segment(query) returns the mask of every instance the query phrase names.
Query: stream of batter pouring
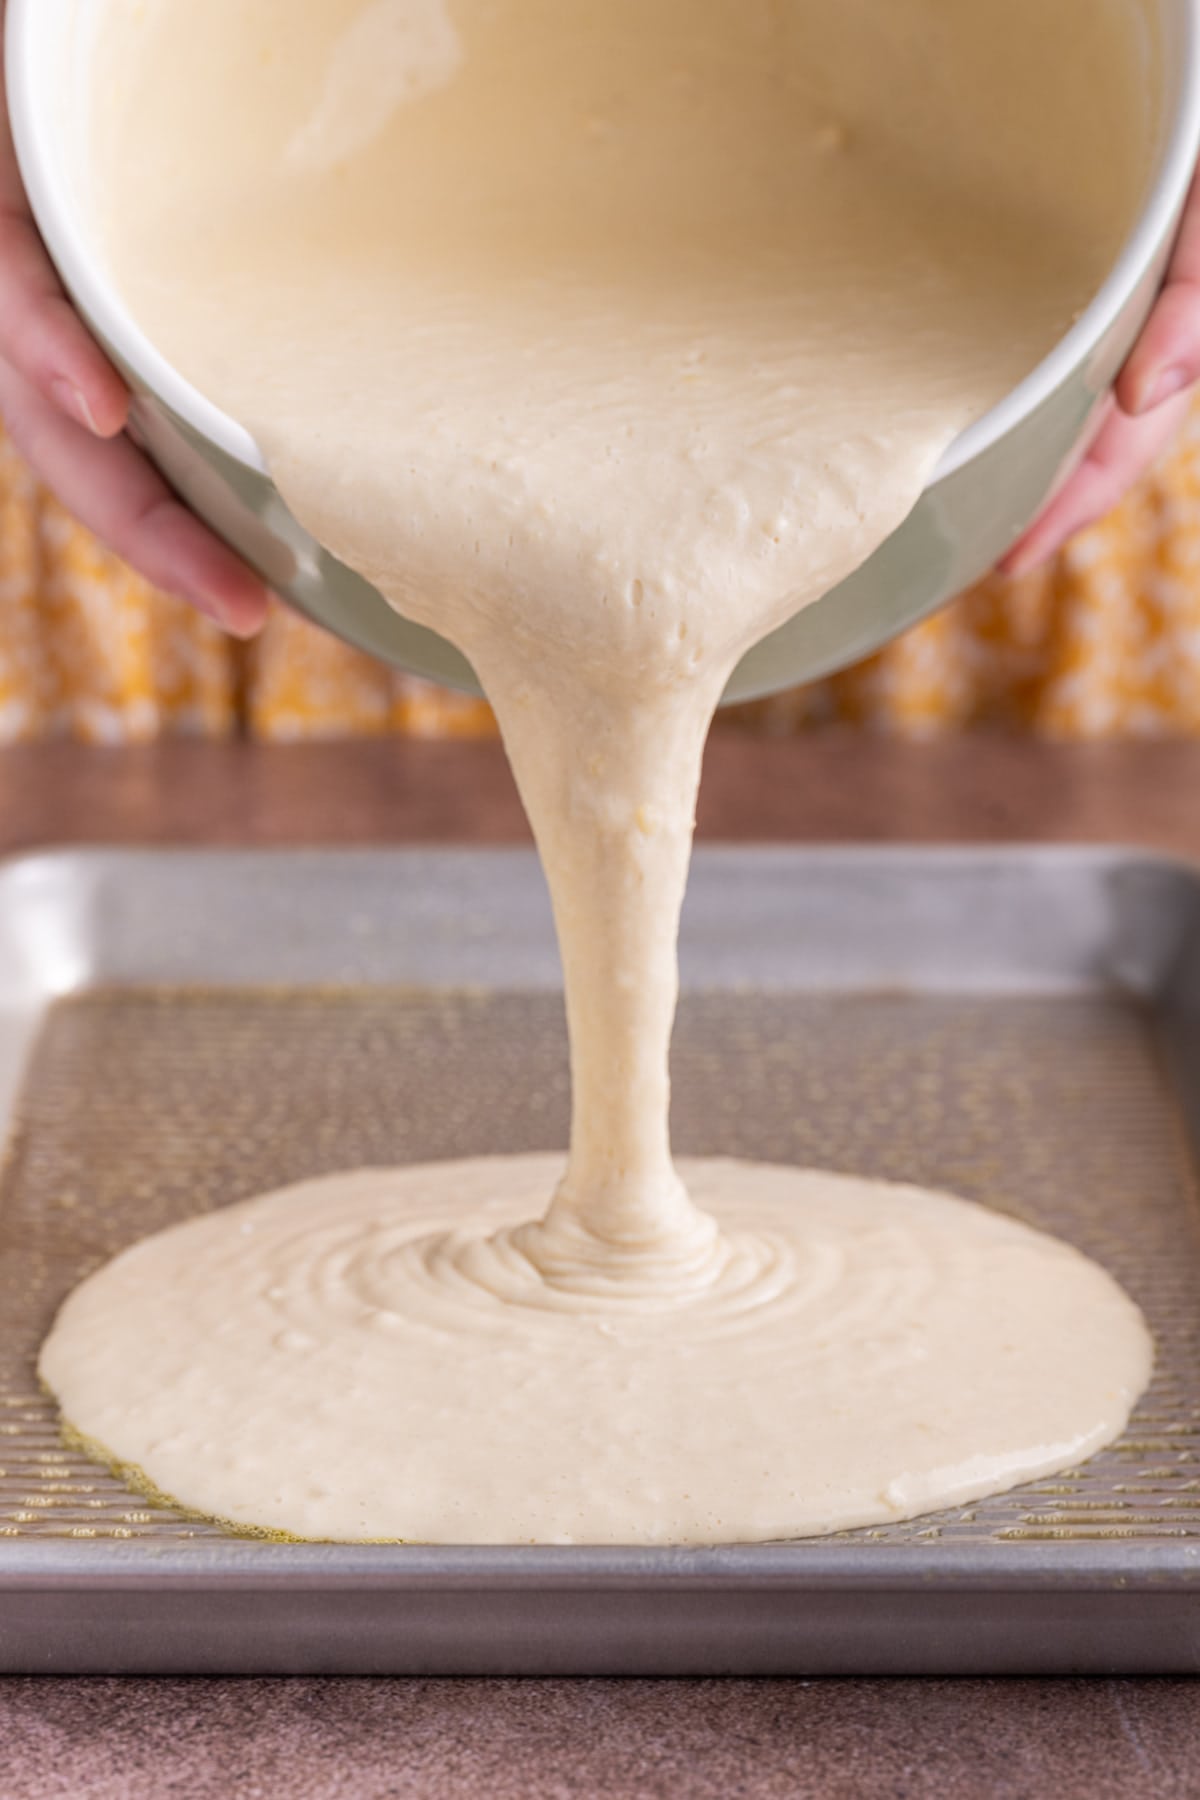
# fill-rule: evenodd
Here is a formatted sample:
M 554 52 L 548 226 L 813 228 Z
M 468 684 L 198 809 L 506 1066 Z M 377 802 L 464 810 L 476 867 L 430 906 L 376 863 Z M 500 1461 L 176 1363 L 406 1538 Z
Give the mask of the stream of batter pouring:
M 743 651 L 855 569 L 905 516 L 951 440 L 1038 362 L 1094 291 L 1135 211 L 1149 156 L 1152 47 L 1134 0 L 331 0 L 112 0 L 97 162 L 115 268 L 132 308 L 166 355 L 258 437 L 287 502 L 317 538 L 469 656 L 496 711 L 552 892 L 566 987 L 575 1106 L 565 1175 L 540 1158 L 343 1177 L 196 1222 L 131 1251 L 71 1299 L 43 1353 L 43 1373 L 82 1433 L 199 1512 L 298 1535 L 596 1541 L 750 1539 L 894 1518 L 1064 1466 L 1116 1435 L 1149 1372 L 1141 1317 L 1104 1273 L 1058 1243 L 958 1201 L 840 1178 L 722 1163 L 676 1170 L 670 1151 L 668 1053 L 677 992 L 676 946 L 705 732 Z

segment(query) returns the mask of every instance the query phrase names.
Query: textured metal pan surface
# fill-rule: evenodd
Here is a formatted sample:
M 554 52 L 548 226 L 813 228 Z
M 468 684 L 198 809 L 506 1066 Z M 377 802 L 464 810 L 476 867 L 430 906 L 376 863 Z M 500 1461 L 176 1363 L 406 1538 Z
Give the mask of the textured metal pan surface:
M 669 1553 L 273 1546 L 237 1541 L 143 1502 L 63 1444 L 33 1372 L 37 1347 L 60 1299 L 89 1268 L 159 1226 L 318 1170 L 564 1144 L 567 1112 L 565 1036 L 544 898 L 532 860 L 520 855 L 63 855 L 10 865 L 0 876 L 0 1013 L 32 1044 L 0 1182 L 0 1667 L 641 1671 L 1200 1667 L 1200 1231 L 1192 1131 L 1200 1049 L 1192 1050 L 1200 880 L 1185 869 L 1112 853 L 711 852 L 697 860 L 674 1069 L 679 1148 L 814 1164 L 943 1185 L 1063 1235 L 1109 1267 L 1146 1309 L 1159 1346 L 1156 1379 L 1123 1441 L 1079 1470 L 999 1498 L 900 1526 L 796 1545 Z

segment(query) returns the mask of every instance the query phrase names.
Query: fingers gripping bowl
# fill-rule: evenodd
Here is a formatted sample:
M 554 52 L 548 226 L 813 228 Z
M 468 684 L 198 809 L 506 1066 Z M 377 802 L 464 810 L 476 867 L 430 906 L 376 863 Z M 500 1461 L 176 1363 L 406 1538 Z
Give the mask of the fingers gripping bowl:
M 1146 318 L 1165 266 L 1200 144 L 1200 0 L 1128 0 L 1146 12 L 1147 78 L 1154 90 L 1155 150 L 1140 212 L 1105 283 L 1058 346 L 1006 399 L 960 437 L 941 462 L 909 518 L 853 576 L 758 645 L 739 665 L 725 697 L 740 700 L 821 675 L 867 654 L 979 577 L 1026 527 L 1085 445 L 1099 405 Z M 170 482 L 294 607 L 346 640 L 409 670 L 464 688 L 477 687 L 470 666 L 443 638 L 399 616 L 371 586 L 324 550 L 288 512 L 253 438 L 184 380 L 140 330 L 125 307 L 105 264 L 87 182 L 90 73 L 106 0 L 8 0 L 6 68 L 14 133 L 25 179 L 42 233 L 76 305 L 132 384 L 134 430 Z

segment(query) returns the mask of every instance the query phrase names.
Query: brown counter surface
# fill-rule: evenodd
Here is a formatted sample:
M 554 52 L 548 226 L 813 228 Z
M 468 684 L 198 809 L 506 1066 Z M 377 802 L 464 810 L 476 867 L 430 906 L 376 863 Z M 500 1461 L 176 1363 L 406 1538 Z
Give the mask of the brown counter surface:
M 0 1679 L 0 1797 L 4 1800 L 244 1800 L 373 1800 L 421 1795 L 429 1800 L 658 1800 L 866 1800 L 1036 1800 L 1156 1800 L 1200 1794 L 1200 1685 L 1188 1680 L 731 1682 L 272 1680 L 66 1680 Z M 84 842 L 255 844 L 513 842 L 527 834 L 503 761 L 496 746 L 379 743 L 279 749 L 180 743 L 153 750 L 96 751 L 58 745 L 0 752 L 0 852 Z M 703 836 L 725 840 L 951 842 L 1061 839 L 1134 843 L 1200 859 L 1200 746 L 1050 747 L 979 737 L 921 748 L 836 733 L 770 745 L 727 734 L 711 747 L 700 821 Z
M 0 750 L 0 853 L 43 845 L 91 842 L 232 844 L 509 843 L 528 839 L 526 824 L 502 754 L 496 744 L 374 741 L 281 748 L 179 741 L 148 750 L 85 750 L 68 743 Z M 701 836 L 732 841 L 948 842 L 1042 840 L 1133 842 L 1200 858 L 1200 745 L 1052 746 L 983 734 L 917 746 L 838 730 L 768 743 L 729 731 L 716 735 L 708 754 L 698 820 Z

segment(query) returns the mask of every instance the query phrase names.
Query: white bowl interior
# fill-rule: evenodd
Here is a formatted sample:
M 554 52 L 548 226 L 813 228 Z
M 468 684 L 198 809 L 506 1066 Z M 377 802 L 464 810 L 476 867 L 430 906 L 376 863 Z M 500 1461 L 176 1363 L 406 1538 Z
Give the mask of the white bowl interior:
M 94 37 L 112 0 L 9 0 L 7 70 L 14 132 L 26 182 L 59 269 L 92 320 L 140 380 L 192 428 L 238 461 L 266 473 L 265 462 L 252 436 L 182 378 L 147 339 L 121 301 L 98 243 L 89 191 L 89 119 L 94 97 L 89 76 Z M 1097 0 L 1097 5 L 1126 3 L 1144 12 L 1147 83 L 1162 87 L 1155 164 L 1142 211 L 1108 280 L 1065 338 L 1024 382 L 955 441 L 933 476 L 935 482 L 956 471 L 1005 435 L 1044 401 L 1102 340 L 1141 283 L 1183 200 L 1200 147 L 1200 0 Z

